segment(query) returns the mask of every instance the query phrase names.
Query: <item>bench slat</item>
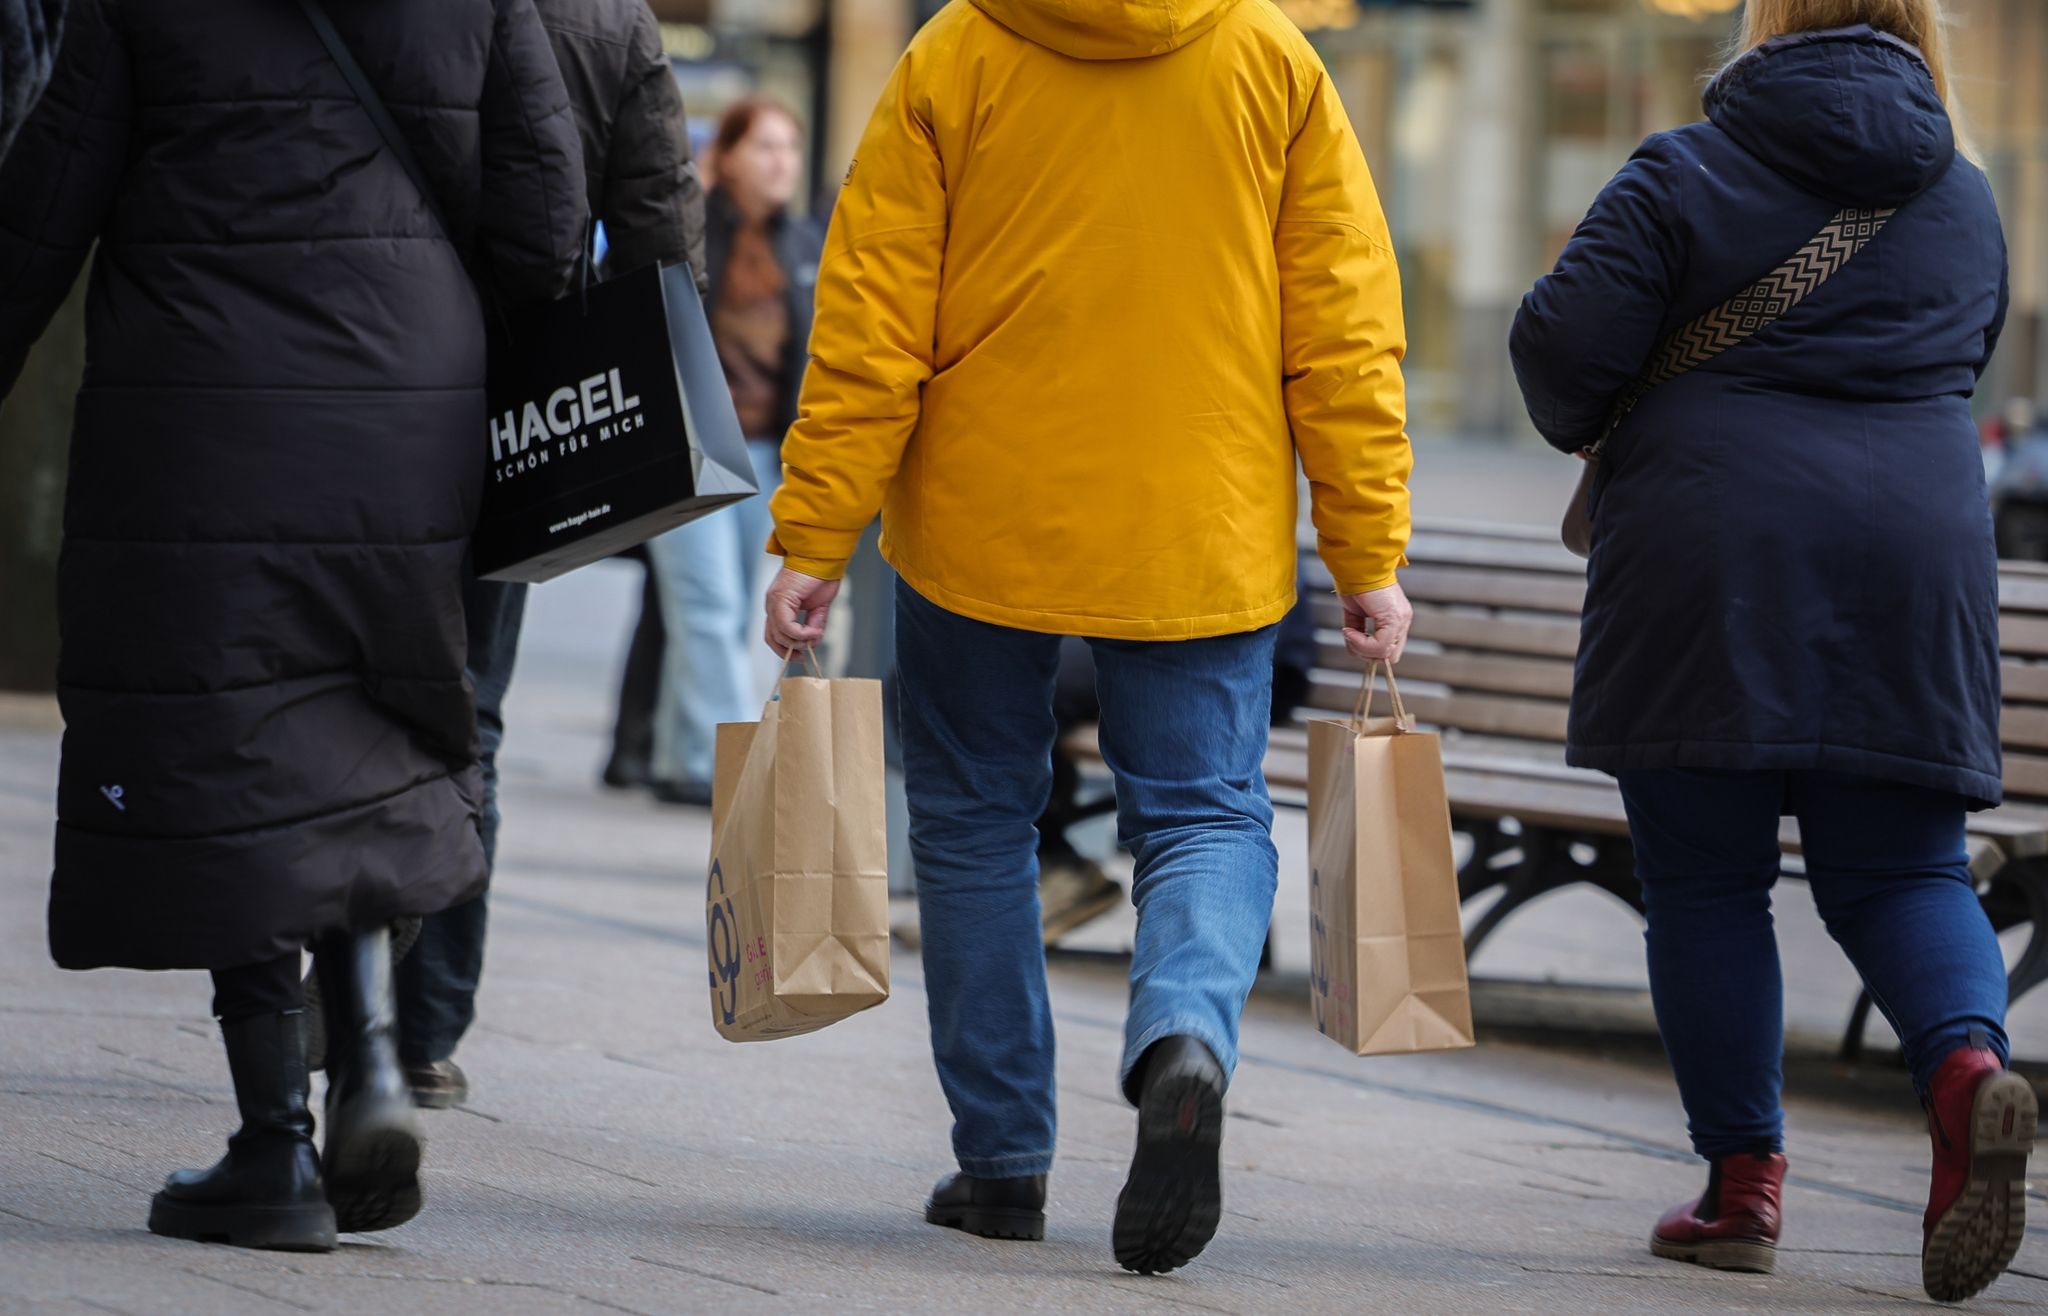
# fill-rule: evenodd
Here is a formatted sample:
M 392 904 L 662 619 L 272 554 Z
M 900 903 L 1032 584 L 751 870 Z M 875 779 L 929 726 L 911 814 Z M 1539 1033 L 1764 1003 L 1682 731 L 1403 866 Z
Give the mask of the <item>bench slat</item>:
M 1411 564 L 1470 566 L 1515 572 L 1542 572 L 1584 578 L 1586 564 L 1567 550 L 1555 538 L 1542 542 L 1523 540 L 1507 540 L 1484 536 L 1447 535 L 1424 529 L 1416 532 L 1407 551 Z
M 2004 696 L 2008 702 L 2017 700 L 2031 702 L 2048 703 L 2048 665 L 2027 663 L 2008 660 L 2002 664 Z
M 2039 566 L 2030 564 L 2001 563 L 1999 577 L 1999 602 L 2001 611 L 2036 613 L 2048 613 L 2048 572 L 2043 572 Z M 2032 567 L 2027 570 L 2016 569 L 2022 567 Z
M 2021 753 L 2008 752 L 2004 756 L 2004 782 L 2008 795 L 2019 801 L 2034 803 L 2048 802 L 2048 757 Z
M 1566 707 L 1563 703 L 1496 696 L 1410 692 L 1404 686 L 1403 701 L 1411 715 L 1426 725 L 1563 745 L 1566 725 Z M 1359 687 L 1356 677 L 1335 673 L 1319 673 L 1312 682 L 1308 702 L 1315 708 L 1346 715 L 1356 706 Z M 1376 699 L 1380 709 L 1388 706 L 1383 693 Z
M 1401 572 L 1402 585 L 1412 600 L 1440 604 L 1464 604 L 1511 610 L 1568 614 L 1575 618 L 1582 607 L 1586 587 L 1583 576 L 1541 574 L 1513 575 L 1473 568 L 1415 565 Z
M 1408 681 L 1432 682 L 1459 689 L 1560 700 L 1570 699 L 1574 666 L 1568 661 L 1460 651 L 1440 651 L 1426 647 L 1434 637 L 1417 633 L 1418 645 L 1407 650 L 1398 669 L 1405 686 Z M 1340 641 L 1326 634 L 1319 646 L 1319 663 L 1335 672 L 1354 672 L 1362 670 Z
M 2016 705 L 2009 701 L 2002 706 L 2000 722 L 2001 741 L 2004 745 L 2030 749 L 2048 749 L 2048 709 Z
M 2002 612 L 1999 625 L 2001 651 L 2005 654 L 2035 658 L 2048 657 L 2048 618 L 2012 614 Z

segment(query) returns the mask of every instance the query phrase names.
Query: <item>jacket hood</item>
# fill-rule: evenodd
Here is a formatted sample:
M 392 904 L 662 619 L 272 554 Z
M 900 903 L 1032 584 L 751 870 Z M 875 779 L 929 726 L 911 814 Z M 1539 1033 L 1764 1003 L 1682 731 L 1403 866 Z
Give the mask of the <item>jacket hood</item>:
M 1861 207 L 1896 207 L 1933 185 L 1947 171 L 1957 151 L 1953 127 L 1923 57 L 1912 45 L 1866 26 L 1788 35 L 1765 43 L 1730 65 L 1708 88 L 1703 102 L 1708 118 L 1751 153 L 1799 186 L 1840 204 Z
M 1166 54 L 1187 44 L 1210 30 L 1238 0 L 972 0 L 975 6 L 993 20 L 1025 39 L 1070 57 L 1093 60 L 1136 59 Z

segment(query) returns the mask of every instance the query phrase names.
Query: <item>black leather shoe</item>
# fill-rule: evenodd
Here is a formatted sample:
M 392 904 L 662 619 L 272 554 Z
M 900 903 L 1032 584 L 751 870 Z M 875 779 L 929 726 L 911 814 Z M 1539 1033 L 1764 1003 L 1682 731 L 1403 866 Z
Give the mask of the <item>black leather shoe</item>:
M 336 1219 L 326 1197 L 314 1144 L 302 1013 L 260 1015 L 221 1024 L 242 1124 L 228 1142 L 227 1155 L 210 1170 L 175 1171 L 152 1200 L 148 1226 L 151 1232 L 168 1237 L 282 1251 L 327 1252 L 336 1247 Z
M 447 1109 L 461 1105 L 468 1100 L 470 1088 L 464 1071 L 452 1059 L 406 1065 L 406 1076 L 416 1103 L 423 1109 Z
M 321 981 L 328 1042 L 327 1136 L 323 1156 L 328 1194 L 341 1232 L 372 1232 L 396 1227 L 415 1217 L 423 1204 L 418 1175 L 424 1142 L 410 1085 L 397 1058 L 392 997 L 391 939 L 388 930 L 365 934 L 343 934 L 324 938 L 315 948 L 315 969 Z
M 927 1222 L 988 1238 L 1031 1241 L 1043 1240 L 1045 1232 L 1046 1175 L 986 1180 L 955 1172 L 937 1183 L 925 1210 Z
M 1139 1117 L 1136 1150 L 1127 1182 L 1119 1197 L 1113 1231 L 1114 1252 L 1122 1267 L 1141 1274 L 1165 1273 L 1184 1265 L 1201 1253 L 1217 1231 L 1221 1213 L 1220 1151 L 1226 1078 L 1216 1058 L 1202 1042 L 1190 1036 L 1171 1036 L 1150 1046 L 1135 1071 Z
M 614 790 L 632 790 L 648 786 L 653 780 L 651 764 L 647 758 L 614 755 L 607 763 L 601 774 L 601 785 Z

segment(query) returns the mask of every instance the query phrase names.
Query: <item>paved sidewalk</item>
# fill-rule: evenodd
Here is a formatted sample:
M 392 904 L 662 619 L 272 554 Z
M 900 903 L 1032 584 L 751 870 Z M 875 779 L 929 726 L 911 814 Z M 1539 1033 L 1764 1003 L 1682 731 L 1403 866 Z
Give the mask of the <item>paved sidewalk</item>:
M 142 1231 L 147 1196 L 168 1169 L 212 1161 L 234 1113 L 202 975 L 62 974 L 48 966 L 41 932 L 55 735 L 24 717 L 0 719 L 0 1313 L 425 1313 L 889 1311 L 928 1312 L 1880 1312 L 1915 1306 L 1926 1149 L 1909 1100 L 1841 1105 L 1812 1095 L 1794 1100 L 1788 1249 L 1774 1279 L 1714 1275 L 1652 1260 L 1643 1243 L 1656 1212 L 1698 1187 L 1669 1080 L 1655 1059 L 1489 1041 L 1474 1053 L 1359 1061 L 1316 1036 L 1291 996 L 1255 1000 L 1231 1107 L 1223 1233 L 1187 1271 L 1151 1280 L 1124 1275 L 1109 1256 L 1109 1220 L 1134 1122 L 1113 1091 L 1124 990 L 1113 963 L 1065 960 L 1054 967 L 1064 1120 L 1047 1243 L 993 1244 L 925 1226 L 921 1197 L 947 1162 L 946 1119 L 925 1046 L 922 985 L 915 958 L 898 955 L 895 1000 L 823 1034 L 766 1045 L 731 1046 L 711 1031 L 702 984 L 702 815 L 598 793 L 593 785 L 631 574 L 603 567 L 535 594 L 506 758 L 507 818 L 481 1024 L 461 1056 L 477 1087 L 469 1108 L 429 1115 L 428 1209 L 415 1223 L 318 1258 L 252 1253 L 159 1240 Z M 1992 1312 L 2048 1309 L 2048 1203 L 2019 1268 L 1975 1306 Z

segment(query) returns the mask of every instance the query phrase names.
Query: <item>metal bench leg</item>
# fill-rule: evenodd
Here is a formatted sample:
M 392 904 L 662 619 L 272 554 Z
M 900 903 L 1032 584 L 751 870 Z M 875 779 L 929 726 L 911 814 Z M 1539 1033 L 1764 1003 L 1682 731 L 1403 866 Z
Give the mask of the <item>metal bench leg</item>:
M 1462 905 L 1492 887 L 1506 882 L 1513 864 L 1496 862 L 1511 855 L 1519 859 L 1519 837 L 1508 835 L 1496 820 L 1488 820 L 1468 823 L 1454 819 L 1454 829 L 1470 836 L 1473 849 L 1458 872 L 1459 897 Z
M 1466 949 L 1468 960 L 1507 917 L 1539 896 L 1579 883 L 1588 883 L 1615 896 L 1640 914 L 1643 908 L 1641 892 L 1633 873 L 1632 850 L 1625 841 L 1609 838 L 1590 838 L 1524 826 L 1519 838 L 1520 861 L 1500 870 L 1501 878 L 1474 885 L 1476 891 L 1503 881 L 1507 890 L 1466 935 Z M 1593 859 L 1583 863 L 1573 851 L 1583 845 L 1593 848 Z M 1461 895 L 1467 892 L 1461 873 Z
M 2007 906 L 2005 919 L 1993 914 L 1993 925 L 2003 930 L 2025 921 L 2030 925 L 2028 945 L 2008 975 L 2009 1003 L 2018 1001 L 2026 992 L 2048 981 L 2048 875 L 2029 863 L 2009 866 L 1993 886 L 2005 885 L 2007 897 L 2018 896 L 2017 907 Z
M 1864 1052 L 1864 1037 L 1870 1015 L 1874 1007 L 1874 999 L 1867 989 L 1860 992 L 1852 1011 L 1840 1051 L 1840 1059 L 1846 1062 L 1856 1062 L 1862 1059 Z

